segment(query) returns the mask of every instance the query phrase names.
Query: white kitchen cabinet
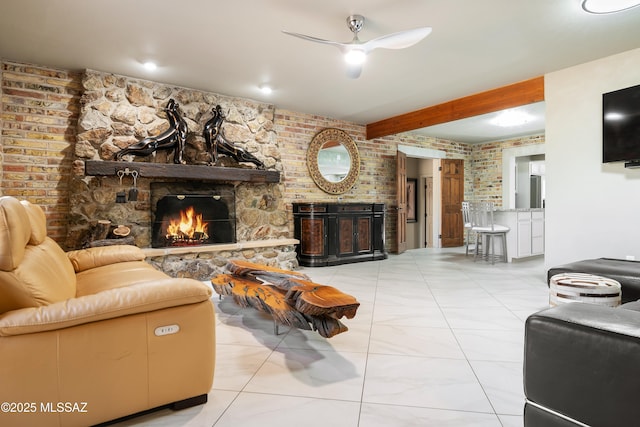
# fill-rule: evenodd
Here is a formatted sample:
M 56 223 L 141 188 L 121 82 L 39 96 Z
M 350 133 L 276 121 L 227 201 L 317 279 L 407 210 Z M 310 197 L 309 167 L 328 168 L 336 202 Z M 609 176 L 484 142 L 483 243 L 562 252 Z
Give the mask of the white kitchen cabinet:
M 507 256 L 509 263 L 514 258 L 521 258 L 544 254 L 544 210 L 540 209 L 518 209 L 514 210 L 502 210 L 494 212 L 494 223 L 506 226 L 511 229 L 507 234 Z
M 544 211 L 531 211 L 531 255 L 540 255 L 544 254 L 544 226 L 545 222 L 544 217 Z

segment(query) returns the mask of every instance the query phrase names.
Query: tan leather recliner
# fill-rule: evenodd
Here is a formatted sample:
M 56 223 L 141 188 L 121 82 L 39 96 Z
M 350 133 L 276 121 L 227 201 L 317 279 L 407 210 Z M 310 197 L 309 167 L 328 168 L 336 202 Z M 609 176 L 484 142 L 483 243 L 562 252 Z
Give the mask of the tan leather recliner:
M 11 197 L 0 197 L 0 406 L 0 426 L 87 426 L 173 403 L 176 408 L 205 402 L 212 385 L 215 353 L 215 322 L 211 288 L 196 280 L 171 278 L 144 262 L 144 252 L 133 246 L 112 246 L 65 252 L 46 234 L 45 214 L 40 207 Z

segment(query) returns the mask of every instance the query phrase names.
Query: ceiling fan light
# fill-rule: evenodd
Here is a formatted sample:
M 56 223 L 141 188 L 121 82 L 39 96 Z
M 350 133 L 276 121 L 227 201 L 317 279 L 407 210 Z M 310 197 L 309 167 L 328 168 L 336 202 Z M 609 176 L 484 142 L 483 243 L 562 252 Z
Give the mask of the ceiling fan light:
M 582 0 L 582 7 L 586 12 L 594 14 L 602 14 L 613 13 L 623 11 L 640 5 L 640 0 Z
M 364 63 L 366 59 L 366 54 L 363 50 L 357 49 L 351 49 L 345 53 L 344 58 L 346 62 L 350 65 L 360 65 Z

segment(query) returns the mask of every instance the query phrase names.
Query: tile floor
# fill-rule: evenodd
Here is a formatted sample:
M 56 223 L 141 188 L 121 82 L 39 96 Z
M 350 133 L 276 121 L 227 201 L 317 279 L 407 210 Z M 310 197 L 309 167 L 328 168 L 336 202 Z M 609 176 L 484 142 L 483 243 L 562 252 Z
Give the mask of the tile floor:
M 280 327 L 279 335 L 274 335 L 272 319 L 252 309 L 239 309 L 229 296 L 221 301 L 214 297 L 217 310 L 217 355 L 214 384 L 207 404 L 177 412 L 164 410 L 123 422 L 118 426 L 294 427 L 338 426 L 342 427 L 457 426 L 471 427 L 522 426 L 523 393 L 522 388 L 523 327 L 527 315 L 547 307 L 548 298 L 543 259 L 535 258 L 510 264 L 499 263 L 492 265 L 465 257 L 463 248 L 449 249 L 417 249 L 379 261 L 320 268 L 300 268 L 316 282 L 331 285 L 356 297 L 361 303 L 356 318 L 343 320 L 350 330 L 327 340 L 315 333 Z

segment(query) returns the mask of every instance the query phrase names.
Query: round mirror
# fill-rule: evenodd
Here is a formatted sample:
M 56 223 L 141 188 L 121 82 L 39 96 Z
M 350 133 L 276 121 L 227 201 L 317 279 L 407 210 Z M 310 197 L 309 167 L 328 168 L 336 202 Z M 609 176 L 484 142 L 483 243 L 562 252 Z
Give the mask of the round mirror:
M 354 141 L 345 132 L 338 129 L 330 128 L 318 133 L 312 140 L 307 155 L 307 162 L 310 173 L 316 185 L 324 191 L 331 194 L 340 194 L 349 190 L 356 182 L 359 174 L 360 164 L 357 148 Z
M 320 148 L 318 155 L 318 168 L 321 175 L 328 181 L 333 183 L 340 182 L 346 178 L 350 170 L 351 162 L 351 158 L 345 146 L 338 141 L 332 140 L 324 143 Z

